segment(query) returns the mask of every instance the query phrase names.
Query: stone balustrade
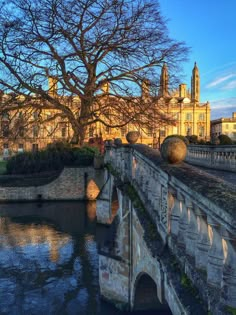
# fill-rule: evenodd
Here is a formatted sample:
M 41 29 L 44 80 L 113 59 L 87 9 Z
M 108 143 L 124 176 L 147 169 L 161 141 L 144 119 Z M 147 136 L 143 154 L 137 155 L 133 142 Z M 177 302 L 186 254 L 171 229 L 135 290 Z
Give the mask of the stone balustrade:
M 199 165 L 212 168 L 221 170 L 225 170 L 236 171 L 236 145 L 223 145 L 225 146 L 219 145 L 188 145 L 188 152 L 186 157 L 186 161 L 192 164 Z
M 150 216 L 155 224 L 163 242 L 168 246 L 191 281 L 199 290 L 203 299 L 213 314 L 227 314 L 226 307 L 236 308 L 236 199 L 235 189 L 222 181 L 184 163 L 176 165 L 170 165 L 163 161 L 157 151 L 143 145 L 106 147 L 105 162 L 110 164 L 114 171 L 118 173 L 123 182 L 129 181 L 136 190 Z M 213 149 L 202 146 L 191 146 L 188 155 L 188 162 L 195 157 L 217 166 L 227 164 L 233 169 L 236 164 L 236 147 L 225 147 L 224 154 L 220 147 Z

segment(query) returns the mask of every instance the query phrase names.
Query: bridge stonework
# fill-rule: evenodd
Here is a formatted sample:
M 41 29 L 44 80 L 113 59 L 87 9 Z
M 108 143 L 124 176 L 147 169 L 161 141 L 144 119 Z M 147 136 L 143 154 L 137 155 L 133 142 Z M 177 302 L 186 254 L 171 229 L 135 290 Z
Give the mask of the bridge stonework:
M 236 214 L 235 210 L 236 194 L 235 190 L 221 180 L 211 176 L 183 163 L 178 165 L 170 165 L 163 161 L 157 151 L 142 145 L 111 146 L 106 148 L 105 162 L 108 166 L 105 178 L 105 183 L 97 199 L 97 218 L 100 223 L 109 225 L 107 237 L 101 245 L 99 253 L 99 275 L 101 295 L 118 307 L 132 310 L 139 309 L 164 309 L 174 314 L 212 314 L 216 315 L 231 314 L 236 308 Z M 116 215 L 112 209 L 115 201 L 115 195 L 118 203 Z M 140 289 L 143 294 L 137 294 Z

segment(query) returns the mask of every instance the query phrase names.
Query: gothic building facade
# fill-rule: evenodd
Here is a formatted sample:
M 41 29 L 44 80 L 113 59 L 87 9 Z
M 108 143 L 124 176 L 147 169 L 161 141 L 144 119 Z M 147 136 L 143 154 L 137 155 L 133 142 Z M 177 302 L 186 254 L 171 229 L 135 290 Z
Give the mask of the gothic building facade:
M 166 136 L 176 134 L 185 136 L 189 135 L 197 135 L 199 139 L 210 140 L 210 105 L 208 102 L 204 103 L 200 103 L 200 79 L 198 67 L 195 62 L 192 72 L 191 85 L 191 93 L 187 89 L 186 84 L 180 84 L 178 91 L 171 92 L 169 89 L 169 81 L 167 65 L 163 65 L 160 77 L 160 86 L 158 95 L 155 99 L 156 105 L 163 110 L 174 123 L 170 124 L 163 122 L 163 124 L 157 123 L 153 123 L 149 126 L 138 130 L 140 134 L 139 142 L 152 146 L 156 148 L 159 146 Z M 8 113 L 3 113 L 0 118 L 0 155 L 7 157 L 18 152 L 35 150 L 44 148 L 48 144 L 57 141 L 67 141 L 71 139 L 72 135 L 72 130 L 69 122 L 59 116 L 55 119 L 49 120 L 53 110 L 42 110 L 41 116 L 48 121 L 46 124 L 38 124 L 37 111 L 28 109 L 27 113 L 24 113 L 19 109 Z M 126 142 L 126 137 L 127 132 L 136 128 L 131 122 L 122 128 L 109 128 L 99 123 L 97 123 L 89 127 L 86 137 L 86 142 L 90 138 L 102 135 L 103 140 L 110 139 L 121 138 L 123 142 Z M 71 107 L 75 109 L 79 107 L 79 101 L 77 97 L 72 98 L 65 98 L 65 102 Z M 50 93 L 57 94 L 56 85 L 52 78 L 49 78 L 49 86 L 52 85 L 52 89 L 49 88 Z M 149 94 L 148 84 L 143 84 L 142 89 L 142 95 L 145 97 L 152 97 Z M 24 128 L 19 127 L 21 121 L 26 115 L 28 118 L 28 127 Z M 17 134 L 11 132 L 12 128 L 18 130 Z M 110 88 L 106 86 L 105 93 Z M 4 102 L 5 95 L 1 101 Z

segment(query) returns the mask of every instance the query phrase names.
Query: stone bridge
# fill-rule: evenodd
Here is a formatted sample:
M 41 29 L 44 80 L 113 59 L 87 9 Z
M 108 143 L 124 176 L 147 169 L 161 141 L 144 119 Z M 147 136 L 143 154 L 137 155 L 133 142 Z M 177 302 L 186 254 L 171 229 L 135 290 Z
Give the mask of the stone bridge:
M 235 314 L 236 308 L 236 190 L 233 185 L 185 163 L 171 165 L 164 161 L 158 152 L 146 146 L 136 145 L 107 146 L 105 156 L 106 169 L 104 185 L 97 199 L 97 221 L 106 225 L 106 236 L 99 249 L 99 275 L 101 295 L 107 300 L 113 303 L 120 308 L 131 310 L 151 309 L 160 310 L 160 314 L 184 314 L 199 315 L 210 314 L 215 315 Z

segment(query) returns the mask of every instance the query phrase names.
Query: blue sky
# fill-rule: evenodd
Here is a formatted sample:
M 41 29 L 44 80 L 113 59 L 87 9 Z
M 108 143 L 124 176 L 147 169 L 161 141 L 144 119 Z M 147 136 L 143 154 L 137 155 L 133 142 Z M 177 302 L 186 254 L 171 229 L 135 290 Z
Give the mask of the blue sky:
M 201 84 L 201 102 L 209 101 L 211 104 L 211 119 L 222 117 L 231 117 L 233 111 L 236 111 L 236 0 L 200 0 L 196 1 L 192 0 L 159 0 L 162 13 L 169 21 L 167 25 L 172 38 L 185 42 L 191 49 L 188 62 L 183 65 L 184 74 L 183 81 L 190 89 L 191 72 L 196 60 L 200 72 Z

